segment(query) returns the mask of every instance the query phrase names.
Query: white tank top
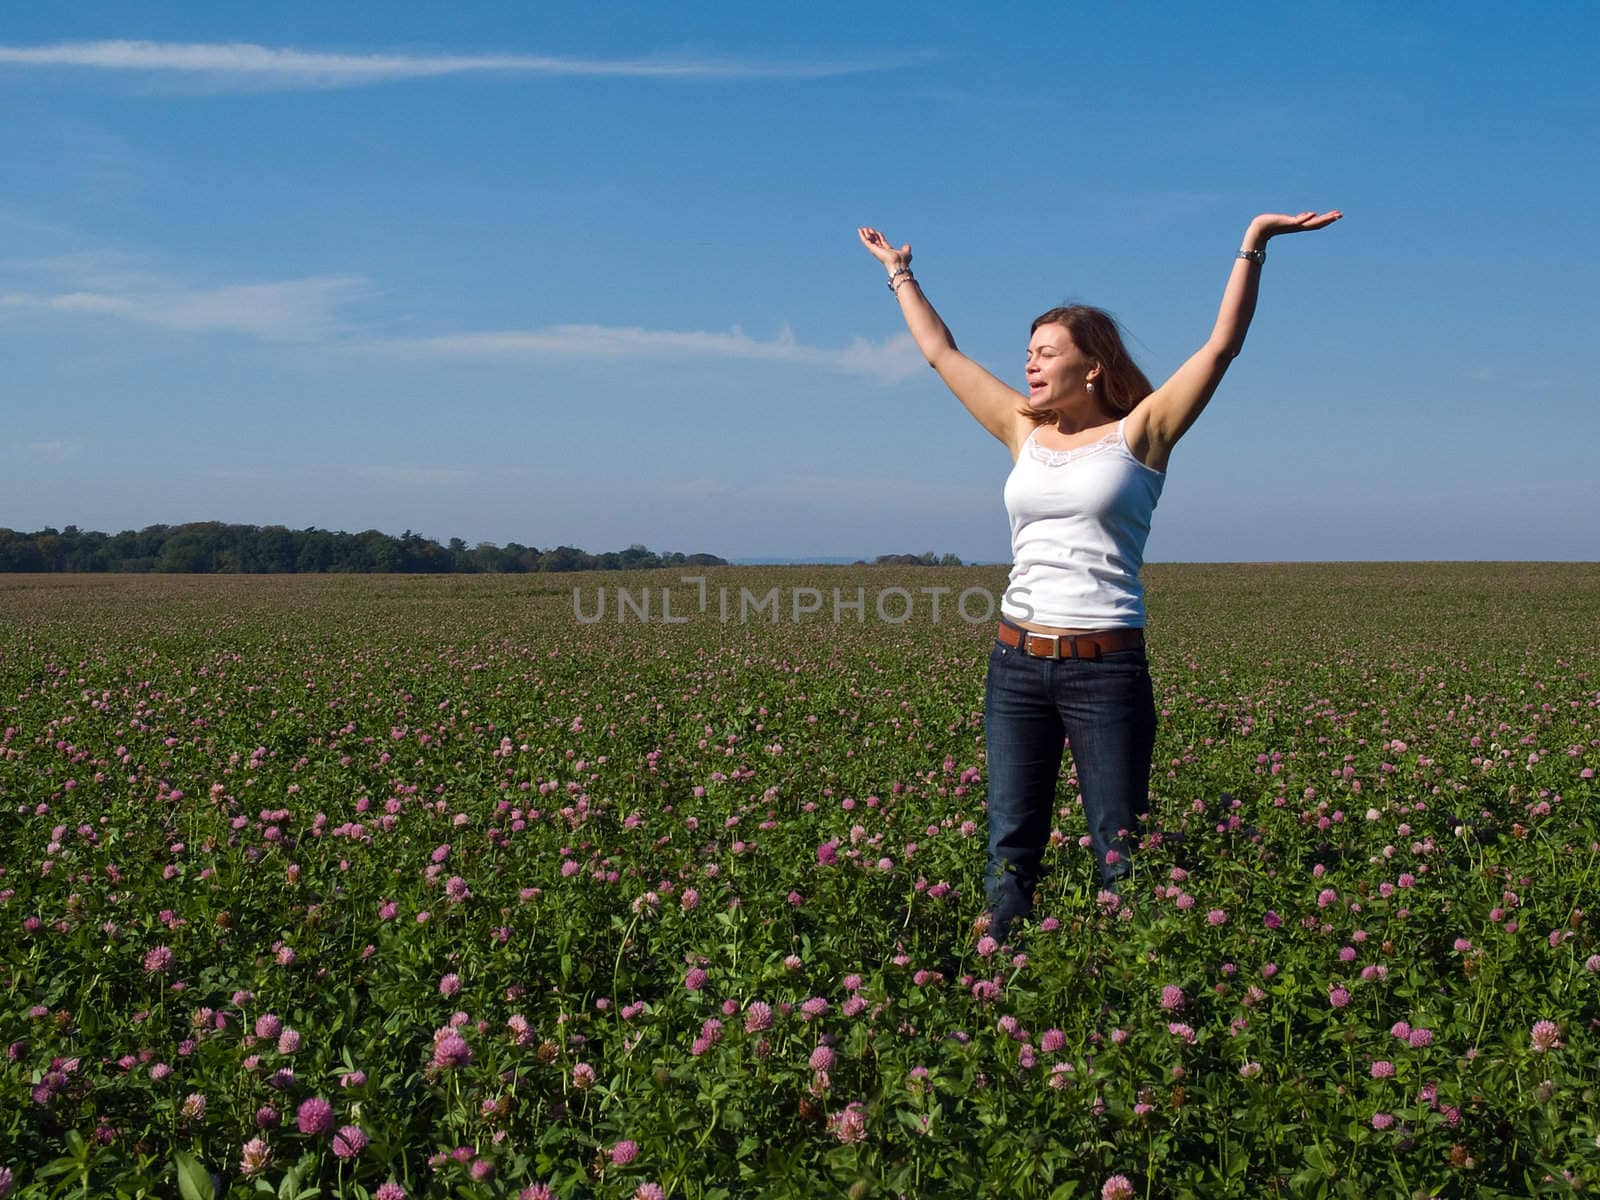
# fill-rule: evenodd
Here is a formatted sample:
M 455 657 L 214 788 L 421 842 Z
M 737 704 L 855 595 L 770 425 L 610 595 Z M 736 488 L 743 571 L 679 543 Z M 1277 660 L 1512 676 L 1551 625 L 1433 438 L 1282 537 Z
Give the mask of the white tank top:
M 1114 431 L 1097 442 L 1067 451 L 1053 451 L 1040 445 L 1031 432 L 1004 487 L 1004 499 L 1011 523 L 1013 567 L 1001 608 L 1006 617 L 1059 627 L 1083 629 L 1143 628 L 1146 618 L 1140 572 L 1152 516 L 1166 476 L 1140 462 L 1127 446 L 1121 420 Z

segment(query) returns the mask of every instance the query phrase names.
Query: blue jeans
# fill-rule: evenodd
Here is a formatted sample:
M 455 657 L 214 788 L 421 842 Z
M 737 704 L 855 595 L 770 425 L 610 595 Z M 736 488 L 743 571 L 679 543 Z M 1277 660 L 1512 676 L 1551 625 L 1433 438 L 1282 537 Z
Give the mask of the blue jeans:
M 1157 721 L 1146 656 L 1143 648 L 1108 653 L 1097 659 L 1051 659 L 1031 656 L 996 640 L 990 653 L 985 700 L 988 788 L 988 863 L 985 880 L 991 935 L 1002 941 L 1013 921 L 1030 913 L 1054 814 L 1064 740 L 1069 744 L 1102 884 L 1111 887 L 1131 869 L 1130 852 L 1138 819 L 1147 812 L 1151 756 Z

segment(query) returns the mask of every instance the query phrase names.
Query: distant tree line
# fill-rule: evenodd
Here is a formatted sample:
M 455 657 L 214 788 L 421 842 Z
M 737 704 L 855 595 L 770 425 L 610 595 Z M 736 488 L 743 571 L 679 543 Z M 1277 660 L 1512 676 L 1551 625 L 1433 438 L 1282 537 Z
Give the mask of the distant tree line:
M 111 535 L 70 526 L 24 533 L 0 527 L 0 572 L 331 573 L 512 573 L 725 566 L 726 560 L 710 554 L 655 553 L 638 544 L 616 552 L 593 554 L 566 545 L 544 550 L 512 542 L 503 547 L 483 541 L 471 547 L 458 537 L 443 545 L 408 530 L 398 538 L 372 529 L 357 534 L 322 530 L 201 522 L 171 526 L 156 525 Z
M 939 556 L 930 551 L 920 555 L 902 554 L 879 555 L 873 560 L 871 565 L 886 566 L 929 566 L 958 567 L 963 565 L 962 560 L 956 555 L 949 553 Z M 867 565 L 864 560 L 860 560 L 856 565 Z

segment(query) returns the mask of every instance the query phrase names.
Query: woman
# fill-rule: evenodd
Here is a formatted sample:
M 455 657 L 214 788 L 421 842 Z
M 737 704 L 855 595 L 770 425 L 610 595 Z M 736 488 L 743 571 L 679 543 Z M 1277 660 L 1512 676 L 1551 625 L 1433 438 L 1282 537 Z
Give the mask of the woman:
M 1215 325 L 1207 342 L 1162 385 L 1154 389 L 1127 353 L 1114 320 L 1101 310 L 1078 305 L 1050 310 L 1033 322 L 1026 360 L 1026 394 L 1019 393 L 962 354 L 910 271 L 911 246 L 895 247 L 875 228 L 858 229 L 861 242 L 886 269 L 907 325 L 920 350 L 969 412 L 1009 450 L 1015 465 L 1005 486 L 1014 562 L 986 682 L 989 851 L 985 883 L 990 935 L 1003 942 L 1014 922 L 1030 912 L 1050 829 L 1064 740 L 1070 745 L 1102 885 L 1111 892 L 1129 869 L 1135 823 L 1146 811 L 1156 717 L 1144 646 L 1145 613 L 1139 575 L 1150 524 L 1172 449 L 1205 407 L 1243 343 L 1255 307 L 1267 241 L 1278 235 L 1324 228 L 1342 216 L 1335 212 L 1260 215 L 1250 223 L 1227 283 Z

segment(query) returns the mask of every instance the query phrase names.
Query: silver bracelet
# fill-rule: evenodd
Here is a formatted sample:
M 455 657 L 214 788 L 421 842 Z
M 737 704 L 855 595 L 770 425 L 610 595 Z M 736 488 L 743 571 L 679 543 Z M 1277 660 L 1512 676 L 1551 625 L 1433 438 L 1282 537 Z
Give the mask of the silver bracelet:
M 1259 265 L 1264 263 L 1266 259 L 1266 253 L 1265 249 L 1253 250 L 1240 249 L 1237 254 L 1236 258 L 1251 261 Z
M 914 278 L 909 267 L 905 266 L 901 266 L 891 273 L 887 282 L 888 289 L 893 292 L 897 292 L 897 281 L 903 282 L 900 277 Z

